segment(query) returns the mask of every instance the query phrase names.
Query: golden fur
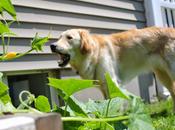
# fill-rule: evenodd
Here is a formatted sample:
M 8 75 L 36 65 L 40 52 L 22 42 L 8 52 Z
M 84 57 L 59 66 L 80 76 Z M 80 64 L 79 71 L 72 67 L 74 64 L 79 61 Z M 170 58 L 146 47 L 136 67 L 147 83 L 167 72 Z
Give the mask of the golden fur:
M 123 84 L 136 76 L 141 73 L 147 71 L 153 71 L 156 75 L 159 80 L 165 85 L 170 92 L 172 97 L 175 105 L 175 29 L 171 28 L 167 28 L 149 27 L 151 28 L 140 29 L 136 29 L 124 32 L 107 35 L 94 35 L 90 34 L 87 30 L 81 29 L 74 29 L 68 30 L 62 33 L 60 38 L 56 44 L 58 48 L 63 48 L 62 53 L 66 53 L 70 54 L 70 63 L 79 73 L 83 78 L 93 79 L 100 80 L 102 85 L 101 89 L 105 96 L 107 96 L 107 92 L 104 77 L 104 73 L 108 72 L 116 82 Z M 70 35 L 73 39 L 66 39 L 66 35 Z

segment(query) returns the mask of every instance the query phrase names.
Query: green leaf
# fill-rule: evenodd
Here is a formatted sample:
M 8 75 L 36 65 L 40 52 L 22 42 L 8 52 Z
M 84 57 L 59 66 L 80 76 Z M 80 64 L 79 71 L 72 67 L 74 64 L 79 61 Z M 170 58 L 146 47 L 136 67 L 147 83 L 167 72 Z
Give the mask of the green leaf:
M 2 8 L 0 4 L 0 14 L 2 15 L 3 8 Z
M 78 129 L 79 130 L 99 130 L 100 128 L 100 123 L 94 122 L 89 122 L 85 123 L 85 124 L 80 126 Z
M 15 110 L 17 109 L 12 105 L 10 95 L 9 97 L 8 90 L 8 86 L 1 81 L 0 82 L 0 113 L 5 112 L 11 112 Z M 0 73 L 1 75 L 2 77 L 2 73 Z
M 35 109 L 36 107 L 39 111 L 46 112 L 50 112 L 51 110 L 49 102 L 47 97 L 43 96 L 42 97 L 41 95 L 37 97 L 34 102 L 35 104 Z
M 61 114 L 61 116 L 64 116 L 64 113 L 67 117 L 68 116 L 76 116 L 72 114 L 73 115 L 71 115 L 72 111 L 71 110 L 71 113 L 69 109 L 66 110 L 66 115 L 65 112 L 65 107 L 59 107 L 55 105 L 52 111 L 53 112 Z
M 67 102 L 72 111 L 74 112 L 75 116 L 80 116 L 87 117 L 88 116 L 86 111 L 85 106 L 84 104 L 80 102 L 72 96 L 68 98 Z
M 102 129 L 107 130 L 115 130 L 113 126 L 108 123 L 104 122 L 106 123 L 102 123 L 104 124 L 102 128 Z
M 12 112 L 16 110 L 16 109 L 12 104 L 11 102 L 5 103 L 3 103 L 0 99 L 0 113 L 5 112 Z
M 82 103 L 77 100 L 72 96 L 71 95 L 68 99 L 67 97 L 63 92 L 62 90 L 57 89 L 58 91 L 58 95 L 62 97 L 62 98 L 66 100 L 64 101 L 68 104 L 68 108 L 66 113 L 69 112 L 71 116 L 80 116 L 87 117 L 88 116 L 86 110 L 84 109 L 85 107 Z M 66 116 L 68 116 L 67 114 Z
M 66 98 L 70 97 L 73 93 L 74 95 L 74 93 L 87 88 L 93 87 L 93 82 L 94 82 L 93 80 L 89 80 L 75 79 L 59 79 L 49 78 L 49 85 L 57 89 L 59 89 L 63 91 L 66 95 L 67 96 Z
M 129 120 L 129 124 L 128 126 L 129 130 L 155 130 L 155 128 L 154 128 L 150 117 L 147 113 L 145 109 L 145 105 L 144 104 L 141 100 L 142 99 L 134 98 L 132 102 L 131 109 L 132 109 L 130 115 L 128 116 L 130 116 Z
M 134 115 L 130 116 L 131 119 L 129 120 L 132 120 L 128 127 L 129 129 L 130 130 L 155 130 L 155 129 L 152 124 L 152 123 L 149 119 L 147 115 L 143 114 L 141 115 Z
M 4 34 L 5 33 L 10 33 L 11 32 L 9 28 L 7 27 L 9 26 L 7 26 L 0 21 L 0 35 Z
M 116 84 L 111 78 L 108 72 L 107 74 L 106 72 L 105 76 L 107 83 L 109 94 L 109 96 L 112 100 L 112 98 L 119 97 L 127 99 L 129 99 L 129 96 L 125 94 L 123 90 L 120 88 L 118 88 L 120 87 L 116 85 Z
M 0 12 L 2 13 L 3 10 L 7 11 L 16 21 L 16 13 L 15 9 L 10 0 L 0 0 Z
M 44 46 L 47 41 L 48 43 L 49 37 L 50 36 L 44 37 L 42 38 L 38 36 L 38 34 L 37 32 L 33 40 L 31 41 L 32 49 L 38 51 L 42 51 L 42 47 Z
M 8 88 L 4 83 L 0 81 L 0 100 L 5 104 L 12 101 L 11 100 L 11 99 L 8 93 Z
M 128 100 L 121 98 L 113 98 L 110 103 L 108 111 L 108 117 L 114 117 L 124 115 L 128 110 L 129 112 L 129 107 L 128 103 L 129 104 Z M 89 113 L 94 114 L 95 114 L 96 117 L 104 117 L 106 116 L 106 112 L 107 106 L 109 100 L 103 100 L 99 101 L 89 100 L 89 102 L 84 105 L 86 105 L 86 109 L 87 109 Z

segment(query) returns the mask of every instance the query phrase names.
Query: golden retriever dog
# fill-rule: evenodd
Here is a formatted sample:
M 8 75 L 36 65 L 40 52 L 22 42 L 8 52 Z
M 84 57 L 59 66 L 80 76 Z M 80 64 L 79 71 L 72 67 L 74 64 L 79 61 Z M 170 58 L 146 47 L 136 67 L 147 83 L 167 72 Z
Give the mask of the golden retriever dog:
M 51 48 L 52 52 L 56 53 L 60 56 L 59 65 L 60 67 L 64 67 L 69 63 L 75 69 L 76 69 L 82 78 L 89 79 L 99 80 L 101 84 L 101 90 L 106 97 L 108 96 L 107 91 L 104 74 L 108 72 L 116 83 L 118 82 L 121 84 L 123 84 L 130 80 L 139 74 L 146 71 L 150 71 L 154 72 L 157 77 L 162 83 L 169 90 L 175 105 L 175 29 L 171 28 L 167 28 L 149 27 L 151 28 L 139 29 L 135 29 L 124 32 L 107 35 L 102 35 L 90 34 L 88 30 L 82 29 L 71 29 L 66 31 L 61 34 L 56 43 L 51 44 Z M 175 112 L 175 106 L 174 109 Z

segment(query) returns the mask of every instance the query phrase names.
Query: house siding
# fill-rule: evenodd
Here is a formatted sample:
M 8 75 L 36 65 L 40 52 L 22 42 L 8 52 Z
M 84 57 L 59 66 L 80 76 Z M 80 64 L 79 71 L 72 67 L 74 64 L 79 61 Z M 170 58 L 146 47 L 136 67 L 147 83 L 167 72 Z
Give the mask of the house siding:
M 91 0 L 12 0 L 12 2 L 15 6 L 20 24 L 16 23 L 13 23 L 10 29 L 18 35 L 11 39 L 11 44 L 8 51 L 16 51 L 20 53 L 30 49 L 30 41 L 34 36 L 37 31 L 41 36 L 45 36 L 51 33 L 51 38 L 50 42 L 45 46 L 43 52 L 38 52 L 40 53 L 33 52 L 21 58 L 11 61 L 0 63 L 0 71 L 3 72 L 13 71 L 45 69 L 54 69 L 58 68 L 57 59 L 55 55 L 51 54 L 49 47 L 49 43 L 55 41 L 60 33 L 66 29 L 75 28 L 85 28 L 90 29 L 92 33 L 99 33 L 106 34 L 123 31 L 135 28 L 142 28 L 146 26 L 145 12 L 142 0 L 101 0 L 97 1 Z M 10 16 L 6 15 L 6 20 L 11 20 Z M 1 45 L 0 50 L 3 49 Z

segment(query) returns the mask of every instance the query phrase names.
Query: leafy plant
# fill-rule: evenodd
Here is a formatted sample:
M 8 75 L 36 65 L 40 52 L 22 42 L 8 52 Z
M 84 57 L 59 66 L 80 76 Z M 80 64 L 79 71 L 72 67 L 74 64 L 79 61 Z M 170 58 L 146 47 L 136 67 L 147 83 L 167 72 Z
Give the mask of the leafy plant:
M 112 79 L 111 78 L 109 74 L 105 75 L 107 81 L 110 98 L 109 100 L 95 101 L 91 100 L 87 103 L 83 103 L 73 100 L 71 95 L 75 93 L 76 92 L 89 87 L 92 86 L 92 81 L 72 79 L 67 79 L 65 80 L 49 78 L 49 85 L 50 85 L 58 90 L 58 93 L 64 100 L 65 98 L 66 106 L 61 108 L 64 112 L 65 113 L 69 113 L 67 117 L 62 117 L 63 123 L 64 121 L 64 126 L 66 129 L 75 130 L 75 129 L 82 130 L 87 130 L 85 129 L 92 130 L 114 130 L 115 128 L 122 130 L 122 128 L 128 128 L 131 130 L 144 130 L 145 128 L 149 128 L 149 130 L 154 130 L 149 116 L 146 111 L 145 111 L 143 102 L 139 99 L 135 97 L 130 96 L 118 87 L 116 85 Z M 75 115 L 76 107 L 81 114 L 76 114 Z M 68 102 L 68 99 L 71 99 L 71 102 Z M 72 107 L 72 105 L 73 104 L 76 106 Z M 87 85 L 86 82 L 90 82 Z M 64 113 L 63 116 L 67 116 Z M 74 122 L 80 122 L 78 123 L 72 123 Z M 144 125 L 140 125 L 141 122 Z M 118 125 L 116 126 L 116 121 Z M 71 115 L 71 113 L 75 113 Z M 71 124 L 71 127 L 67 127 L 70 126 Z
M 145 129 L 154 130 L 150 118 L 148 114 L 145 110 L 145 106 L 143 102 L 139 99 L 135 97 L 125 98 L 121 98 L 120 93 L 118 98 L 116 94 L 115 98 L 112 98 L 108 100 L 95 101 L 91 100 L 87 103 L 82 103 L 75 99 L 72 95 L 76 92 L 81 90 L 92 86 L 93 81 L 89 80 L 70 79 L 71 82 L 67 83 L 67 80 L 64 80 L 49 78 L 49 84 L 53 86 L 58 90 L 58 94 L 64 99 L 67 105 L 62 107 L 56 106 L 51 110 L 49 103 L 47 98 L 43 96 L 38 96 L 37 98 L 29 92 L 23 91 L 19 96 L 21 104 L 23 109 L 18 109 L 12 110 L 12 112 L 21 112 L 21 110 L 28 109 L 24 112 L 36 112 L 42 114 L 42 112 L 57 112 L 62 114 L 62 120 L 64 123 L 64 128 L 71 130 L 87 130 L 85 129 L 92 130 L 116 130 L 114 129 L 122 130 L 126 129 L 133 130 L 143 130 Z M 21 96 L 25 93 L 29 94 L 27 100 L 23 100 Z M 73 84 L 80 87 L 72 87 L 69 92 L 69 88 L 64 85 L 70 86 Z M 31 102 L 34 102 L 35 108 L 30 107 Z M 110 76 L 106 79 L 112 81 Z M 1 96 L 0 100 L 4 99 Z M 3 108 L 8 107 L 3 105 Z M 115 92 L 119 93 L 121 90 Z M 11 112 L 10 108 L 6 110 L 8 110 Z M 7 87 L 3 90 L 7 90 Z M 8 104 L 10 101 L 8 98 Z M 112 85 L 113 87 L 117 86 Z
M 12 4 L 10 0 L 0 0 L 0 12 L 1 16 L 3 13 L 3 11 L 5 11 L 9 13 L 15 20 L 16 18 L 16 13 L 15 9 Z
M 50 112 L 51 110 L 49 102 L 47 97 L 41 95 L 39 96 L 34 100 L 35 104 L 35 108 L 42 112 Z
M 60 80 L 60 79 L 49 78 L 49 85 L 59 90 L 63 91 L 65 95 L 64 99 L 66 100 L 68 98 L 73 94 L 74 94 L 74 93 L 86 88 L 93 87 L 93 82 L 95 81 L 91 80 L 87 80 L 75 79 L 64 79 Z
M 3 52 L 1 52 L 0 61 L 12 60 L 23 56 L 35 50 L 36 51 L 42 51 L 42 48 L 47 41 L 48 43 L 49 35 L 46 37 L 42 37 L 42 38 L 38 36 L 38 34 L 37 32 L 31 43 L 31 49 L 27 51 L 22 53 L 12 52 L 8 52 L 8 48 L 10 41 L 10 36 L 15 35 L 9 28 L 10 26 L 14 21 L 12 21 L 8 23 L 3 17 L 3 13 L 4 11 L 6 12 L 14 18 L 15 21 L 16 19 L 16 13 L 15 9 L 12 4 L 10 0 L 0 0 L 0 13 L 2 20 L 0 22 L 0 33 L 2 44 Z M 6 43 L 5 41 L 5 36 L 8 39 Z
M 0 83 L 0 114 L 3 112 L 10 112 L 15 110 L 15 106 L 14 108 L 13 105 L 12 105 L 10 96 L 8 94 L 8 88 L 1 80 Z
M 31 46 L 32 46 L 31 50 L 34 51 L 32 50 L 38 51 L 42 51 L 42 48 L 47 41 L 48 43 L 49 35 L 46 37 L 42 38 L 38 36 L 38 34 L 37 32 L 34 38 L 31 42 Z
M 111 79 L 109 73 L 106 73 L 105 75 L 108 86 L 109 96 L 110 99 L 117 97 L 126 98 L 124 99 L 129 99 L 129 96 L 123 92 L 123 91 L 120 87 L 119 89 L 119 85 L 118 87 L 115 82 Z
M 10 43 L 10 36 L 15 35 L 10 29 L 9 27 L 13 22 L 17 20 L 16 13 L 15 9 L 10 0 L 0 0 L 0 18 L 3 20 L 0 20 L 0 34 L 2 47 L 3 49 L 1 53 L 0 51 L 0 62 L 4 61 L 11 60 L 21 57 L 35 50 L 35 51 L 39 51 L 42 50 L 42 46 L 48 41 L 49 37 L 40 38 L 37 33 L 36 35 L 32 41 L 31 44 L 31 49 L 27 51 L 22 53 L 12 52 L 8 52 L 8 48 Z M 0 114 L 3 114 L 1 113 L 9 111 L 12 112 L 19 112 L 19 110 L 18 110 L 12 105 L 10 97 L 8 94 L 8 86 L 6 86 L 2 81 L 2 77 L 3 75 L 0 71 Z M 19 109 L 27 107 L 34 111 L 36 111 L 36 110 L 30 107 L 29 108 L 27 104 L 26 103 L 32 104 L 31 103 L 34 98 L 35 97 L 31 96 L 29 96 L 30 98 L 28 99 L 19 106 Z M 6 12 L 15 19 L 14 20 L 14 21 L 7 22 L 4 18 L 3 15 L 4 12 Z M 7 38 L 7 42 L 5 42 L 5 38 Z M 28 92 L 25 93 L 27 93 L 30 95 L 32 95 Z M 38 100 L 40 99 L 36 99 L 36 103 Z M 34 97 L 32 98 L 30 97 Z M 22 102 L 22 99 L 21 100 Z M 20 111 L 21 113 L 21 110 Z

